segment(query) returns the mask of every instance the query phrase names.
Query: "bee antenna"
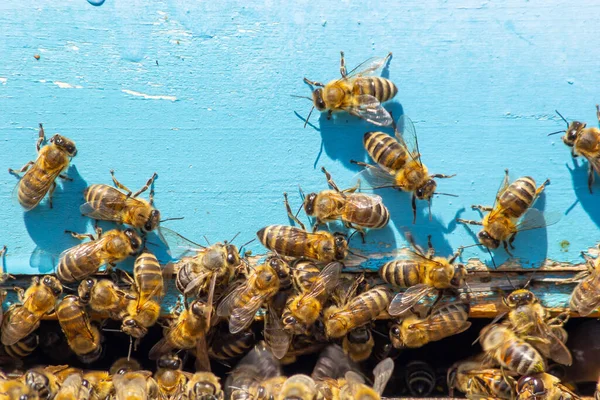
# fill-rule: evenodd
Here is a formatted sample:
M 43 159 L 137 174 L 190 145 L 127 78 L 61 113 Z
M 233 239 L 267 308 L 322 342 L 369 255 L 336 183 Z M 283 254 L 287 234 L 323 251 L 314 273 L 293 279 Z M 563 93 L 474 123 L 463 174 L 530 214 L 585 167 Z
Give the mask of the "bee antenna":
M 298 185 L 300 195 L 304 203 L 305 197 L 305 195 L 300 185 Z
M 562 116 L 558 110 L 555 110 L 555 111 L 560 117 L 567 125 L 568 126 L 569 124 L 567 120 Z
M 368 257 L 355 253 L 348 249 L 347 252 L 357 257 L 362 258 L 366 260 L 368 260 Z
M 128 337 L 130 338 L 130 343 L 128 351 L 127 360 L 127 361 L 131 361 L 130 360 L 132 349 L 133 343 L 132 336 Z
M 203 237 L 207 243 L 209 247 L 211 244 L 208 239 L 204 234 Z
M 159 222 L 162 223 L 167 221 L 176 220 L 182 220 L 185 218 L 183 217 L 171 217 L 173 218 L 168 218 L 160 220 Z
M 232 243 L 237 237 L 241 232 L 239 232 L 234 235 L 234 237 L 227 243 Z
M 379 330 L 371 329 L 372 332 L 383 337 L 388 338 L 389 338 L 389 335 L 378 331 Z
M 526 289 L 527 289 L 530 284 L 532 281 L 538 270 L 537 268 L 532 274 L 527 282 L 523 288 Z
M 240 246 L 240 249 L 244 248 L 247 245 L 255 241 L 257 239 L 255 238 L 254 238 Z
M 498 268 L 495 262 L 495 260 L 491 251 L 489 248 L 486 248 L 491 258 L 491 260 L 495 270 L 499 269 Z
M 440 192 L 434 192 L 434 195 L 441 195 L 453 197 L 459 197 L 458 195 L 446 193 Z
M 313 101 L 311 97 L 305 96 L 303 96 L 291 94 L 290 96 L 292 97 L 299 98 L 308 99 L 309 101 Z
M 511 280 L 508 274 L 506 273 L 505 272 L 505 276 L 511 286 L 513 290 L 514 290 L 518 289 L 516 287 Z
M 551 136 L 557 134 L 567 132 L 564 130 L 558 130 L 560 131 L 553 132 L 547 135 L 547 136 Z
M 315 107 L 313 106 L 310 111 L 305 121 L 304 127 L 305 129 L 309 121 L 311 114 L 312 116 L 312 112 L 313 112 Z

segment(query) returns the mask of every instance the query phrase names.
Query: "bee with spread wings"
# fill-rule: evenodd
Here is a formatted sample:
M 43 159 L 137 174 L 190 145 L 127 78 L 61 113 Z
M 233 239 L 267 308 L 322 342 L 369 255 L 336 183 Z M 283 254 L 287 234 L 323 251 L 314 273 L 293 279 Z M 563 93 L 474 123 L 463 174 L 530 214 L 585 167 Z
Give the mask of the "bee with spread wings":
M 304 82 L 316 88 L 312 93 L 312 99 L 307 97 L 313 102 L 313 106 L 304 124 L 305 128 L 314 108 L 322 112 L 327 111 L 329 120 L 333 112 L 345 111 L 378 126 L 388 126 L 393 122 L 390 115 L 381 104 L 393 98 L 397 93 L 397 88 L 390 80 L 380 77 L 370 76 L 386 65 L 391 56 L 390 52 L 385 58 L 371 58 L 360 64 L 349 73 L 346 72 L 344 53 L 341 51 L 341 64 L 340 68 L 341 78 L 324 84 L 304 78 Z
M 416 131 L 412 122 L 407 116 L 402 115 L 397 123 L 392 123 L 395 133 L 395 138 L 383 132 L 366 132 L 363 139 L 364 147 L 377 165 L 372 165 L 352 160 L 352 163 L 365 167 L 363 171 L 359 173 L 358 178 L 369 183 L 374 189 L 385 188 L 391 188 L 412 193 L 413 224 L 416 220 L 416 200 L 427 200 L 431 206 L 431 199 L 434 194 L 448 194 L 436 192 L 437 184 L 434 178 L 450 178 L 455 175 L 430 174 L 421 159 Z

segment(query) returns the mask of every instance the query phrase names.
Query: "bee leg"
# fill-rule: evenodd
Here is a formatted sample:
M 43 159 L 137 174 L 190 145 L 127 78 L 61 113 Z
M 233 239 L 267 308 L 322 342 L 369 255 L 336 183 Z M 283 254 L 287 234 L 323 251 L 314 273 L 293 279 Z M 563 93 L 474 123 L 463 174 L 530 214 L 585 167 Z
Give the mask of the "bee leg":
M 470 220 L 460 219 L 462 218 L 457 218 L 456 221 L 460 223 L 472 225 L 483 225 L 481 221 Z
M 88 238 L 91 240 L 95 240 L 94 235 L 90 234 L 80 234 L 69 230 L 65 230 L 65 233 L 70 235 L 77 239 L 82 240 L 86 238 Z
M 358 190 L 360 189 L 360 185 L 361 185 L 360 179 L 359 179 L 356 184 L 356 185 L 350 188 L 348 188 L 342 191 L 342 193 L 354 193 Z
M 71 178 L 64 174 L 60 174 L 59 177 L 64 180 L 73 182 L 73 178 Z
M 317 231 L 319 226 L 321 225 L 321 222 L 317 220 L 317 221 L 313 226 L 313 233 Z
M 30 166 L 34 164 L 34 162 L 33 161 L 29 161 L 28 163 L 23 166 L 20 170 L 14 170 L 10 168 L 8 170 L 9 173 L 18 177 L 18 174 L 25 172 L 29 169 Z
M 15 286 L 13 289 L 17 294 L 17 299 L 18 297 L 19 302 L 23 303 L 25 299 L 24 292 L 25 294 L 25 290 L 23 288 Z
M 431 238 L 433 237 L 430 235 L 428 235 L 428 250 L 427 255 L 430 259 L 431 258 L 434 256 L 435 252 L 435 250 L 432 244 Z
M 53 203 L 52 200 L 53 194 L 56 188 L 56 182 L 52 182 L 48 194 L 48 198 L 49 206 L 52 210 L 53 207 Z
M 129 189 L 118 181 L 115 176 L 114 171 L 115 170 L 110 170 L 110 171 L 114 185 L 118 188 L 124 190 L 126 193 L 127 191 L 127 197 L 131 197 L 132 193 L 130 189 Z
M 331 120 L 333 111 L 332 110 L 328 110 L 327 115 L 327 120 Z
M 411 202 L 411 205 L 413 213 L 413 224 L 417 223 L 416 222 L 416 208 L 417 210 L 416 203 L 416 196 L 413 194 Z
M 472 205 L 471 208 L 475 210 L 478 210 L 481 214 L 484 212 L 491 212 L 493 209 L 493 207 L 488 206 L 476 205 Z
M 590 163 L 590 165 L 588 167 L 588 186 L 590 194 L 592 194 L 593 193 L 592 186 L 594 182 L 594 172 L 593 168 Z
M 430 178 L 441 178 L 439 179 L 447 178 L 451 178 L 456 176 L 456 174 L 447 175 L 443 174 L 434 174 L 430 176 L 432 177 Z
M 511 257 L 513 257 L 513 255 L 510 251 L 508 247 L 508 243 L 507 241 L 503 241 L 503 246 L 507 254 Z
M 339 193 L 343 195 L 343 193 L 338 187 L 332 179 L 331 175 L 330 174 L 325 168 L 326 167 L 322 167 L 321 169 L 324 174 L 325 174 L 328 185 L 334 190 Z
M 306 228 L 304 224 L 294 215 L 290 207 L 288 200 L 287 193 L 284 193 L 284 204 L 289 218 L 296 223 L 304 230 L 306 230 Z
M 346 70 L 344 53 L 342 50 L 340 53 L 341 56 L 340 61 L 340 71 L 342 78 L 346 78 L 347 74 L 347 70 Z
M 509 239 L 508 243 L 510 247 L 510 248 L 514 250 L 515 248 L 513 244 L 514 241 L 516 237 L 516 233 L 514 233 Z
M 39 128 L 38 139 L 36 143 L 36 149 L 39 154 L 41 147 L 45 140 L 45 134 L 42 123 L 39 123 Z
M 600 106 L 598 105 L 596 105 L 597 117 L 599 124 L 600 122 Z
M 142 193 L 146 191 L 153 183 L 157 176 L 157 175 L 155 172 L 153 175 L 142 188 L 135 193 L 133 195 L 134 198 L 138 196 Z
M 425 252 L 424 251 L 415 241 L 414 237 L 411 233 L 407 231 L 405 235 L 406 240 L 408 241 L 410 245 L 419 255 L 424 256 L 425 256 Z
M 325 85 L 321 83 L 316 81 L 312 81 L 308 79 L 305 76 L 304 81 L 304 82 L 312 86 L 324 87 Z

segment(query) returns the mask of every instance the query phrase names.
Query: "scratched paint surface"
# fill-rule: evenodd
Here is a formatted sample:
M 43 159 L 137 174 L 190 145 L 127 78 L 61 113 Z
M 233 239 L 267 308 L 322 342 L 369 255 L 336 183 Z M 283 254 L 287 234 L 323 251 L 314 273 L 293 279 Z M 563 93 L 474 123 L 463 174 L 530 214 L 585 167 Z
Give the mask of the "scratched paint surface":
M 340 187 L 349 187 L 358 170 L 349 159 L 369 161 L 362 145 L 362 135 L 375 127 L 341 113 L 330 121 L 315 114 L 306 130 L 299 116 L 307 116 L 311 103 L 288 95 L 310 95 L 301 78 L 326 81 L 339 77 L 339 50 L 345 50 L 349 67 L 392 50 L 394 56 L 384 74 L 396 83 L 400 92 L 387 107 L 399 116 L 403 111 L 415 121 L 424 162 L 432 172 L 457 175 L 439 183 L 438 190 L 461 196 L 434 198 L 430 221 L 425 204 L 419 203 L 417 224 L 411 225 L 410 196 L 389 190 L 380 192 L 392 215 L 388 228 L 369 233 L 364 246 L 356 235 L 350 246 L 375 259 L 363 265 L 374 270 L 405 243 L 404 232 L 408 228 L 423 245 L 429 233 L 441 256 L 475 241 L 470 229 L 453 222 L 456 217 L 478 219 L 470 204 L 491 204 L 506 167 L 516 176 L 531 175 L 539 183 L 549 177 L 552 182 L 535 207 L 563 214 L 558 225 L 517 235 L 515 255 L 528 267 L 537 267 L 547 258 L 562 262 L 581 263 L 580 253 L 598 242 L 600 184 L 592 196 L 587 191 L 586 165 L 580 161 L 577 169 L 559 136 L 545 136 L 565 126 L 554 112 L 595 125 L 594 105 L 600 101 L 596 54 L 600 5 L 593 2 L 543 1 L 494 3 L 483 1 L 437 2 L 424 5 L 414 0 L 381 6 L 376 2 L 308 2 L 249 4 L 240 1 L 198 2 L 171 0 L 147 2 L 109 0 L 97 7 L 83 0 L 25 2 L 9 0 L 0 2 L 0 25 L 4 31 L 0 46 L 0 138 L 2 142 L 2 168 L 18 168 L 34 157 L 38 122 L 43 122 L 48 135 L 58 132 L 76 141 L 79 151 L 68 174 L 75 180 L 58 186 L 52 211 L 45 203 L 26 214 L 10 198 L 17 180 L 6 172 L 0 180 L 0 242 L 9 248 L 4 264 L 10 273 L 46 273 L 53 267 L 40 259 L 54 256 L 78 242 L 64 234 L 63 230 L 93 231 L 92 223 L 78 214 L 82 190 L 91 183 L 110 183 L 110 168 L 123 183 L 137 190 L 156 171 L 156 204 L 165 217 L 186 217 L 167 226 L 195 240 L 223 241 L 241 231 L 236 244 L 248 241 L 266 224 L 288 224 L 281 193 L 289 191 L 293 208 L 300 206 L 298 184 L 305 192 L 326 189 L 320 166 L 326 166 Z M 490 259 L 485 251 L 471 247 L 462 258 Z M 258 241 L 248 246 L 256 255 L 264 252 Z M 508 259 L 502 250 L 495 254 L 497 264 Z M 567 25 L 569 15 L 578 17 L 574 26 Z

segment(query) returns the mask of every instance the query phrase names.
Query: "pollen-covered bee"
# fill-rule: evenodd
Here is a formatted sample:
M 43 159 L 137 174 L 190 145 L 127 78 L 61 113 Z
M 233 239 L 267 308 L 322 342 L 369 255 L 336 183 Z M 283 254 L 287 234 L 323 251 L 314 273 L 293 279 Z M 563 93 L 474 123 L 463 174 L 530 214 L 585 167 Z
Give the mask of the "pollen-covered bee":
M 187 396 L 184 400 L 224 400 L 224 393 L 220 384 L 219 378 L 209 372 L 197 372 L 188 379 L 185 392 Z
M 137 257 L 134 266 L 134 283 L 137 300 L 129 301 L 127 308 L 127 313 L 123 320 L 121 329 L 126 333 L 138 339 L 146 335 L 148 328 L 154 325 L 159 318 L 161 308 L 160 304 L 164 294 L 164 282 L 160 265 L 157 259 L 148 249 L 144 249 L 141 254 Z
M 454 398 L 454 388 L 463 393 L 469 398 L 496 398 L 509 400 L 515 398 L 516 381 L 514 377 L 517 374 L 497 368 L 492 368 L 480 359 L 474 359 L 470 360 L 464 360 L 456 363 L 449 369 L 447 375 L 447 381 L 450 396 Z
M 377 286 L 353 298 L 342 307 L 334 306 L 328 307 L 324 312 L 325 333 L 328 338 L 340 338 L 346 335 L 350 331 L 354 329 L 367 324 L 385 312 L 390 302 L 392 293 L 389 289 L 383 286 Z
M 255 344 L 256 340 L 254 332 L 251 330 L 242 331 L 232 335 L 227 328 L 225 329 L 219 329 L 215 331 L 211 338 L 209 348 L 208 350 L 210 358 L 223 361 L 234 359 L 240 357 L 248 352 Z
M 157 399 L 159 395 L 158 391 L 158 387 L 152 376 L 151 372 L 147 371 L 132 371 L 119 374 L 113 376 L 113 383 L 115 390 L 115 400 L 136 400 Z
M 472 324 L 467 320 L 469 315 L 469 302 L 464 303 L 456 302 L 434 308 L 430 314 L 424 318 L 414 315 L 408 316 L 392 326 L 390 330 L 390 338 L 394 347 L 399 348 L 403 347 L 414 348 L 421 347 L 428 343 L 440 340 L 449 336 L 461 333 L 468 329 Z
M 488 212 L 481 221 L 457 219 L 457 222 L 473 225 L 479 225 L 484 228 L 477 234 L 480 243 L 490 249 L 497 249 L 502 243 L 507 253 L 512 256 L 508 246 L 514 249 L 513 242 L 518 232 L 541 228 L 557 223 L 560 216 L 551 214 L 545 215 L 540 211 L 531 207 L 550 181 L 546 180 L 541 186 L 537 187 L 533 178 L 526 176 L 518 179 L 511 183 L 507 169 L 502 183 L 496 195 L 494 206 L 473 205 L 472 208 L 483 212 Z
M 40 279 L 39 277 L 32 277 L 32 283 L 27 290 L 16 289 L 20 303 L 13 304 L 6 312 L 3 319 L 1 329 L 1 340 L 3 345 L 7 346 L 11 346 L 25 338 L 33 332 L 39 327 L 41 318 L 54 310 L 57 299 L 62 293 L 62 286 L 56 278 L 50 275 L 46 275 Z
M 160 398 L 171 399 L 184 392 L 188 380 L 185 374 L 182 370 L 182 361 L 178 356 L 171 354 L 163 354 L 157 361 L 157 369 L 154 375 L 154 380 L 156 381 L 159 391 Z
M 0 381 L 0 400 L 13 400 L 17 399 L 20 400 L 36 400 L 39 398 L 35 390 L 26 385 L 25 383 L 19 380 L 13 379 L 8 379 L 2 378 Z
M 100 356 L 102 352 L 102 336 L 98 328 L 91 323 L 84 306 L 76 296 L 69 295 L 63 298 L 57 307 L 56 311 L 56 315 L 60 325 L 66 337 L 71 350 L 77 355 L 82 362 L 87 363 L 91 363 L 97 360 Z
M 104 265 L 113 265 L 131 256 L 135 256 L 139 252 L 142 247 L 142 240 L 138 233 L 132 229 L 120 230 L 116 229 L 103 233 L 99 227 L 95 236 L 91 234 L 79 234 L 68 231 L 74 237 L 81 240 L 88 238 L 92 240 L 88 242 L 82 243 L 64 251 L 61 255 L 56 274 L 61 281 L 68 282 L 80 281 L 97 272 L 100 267 Z
M 243 331 L 250 326 L 259 308 L 279 291 L 280 283 L 279 278 L 276 270 L 269 265 L 269 263 L 264 263 L 252 269 L 243 283 L 228 294 L 220 303 L 217 309 L 217 315 L 223 317 L 228 317 L 229 321 L 229 330 L 233 334 Z
M 343 337 L 342 346 L 344 351 L 350 358 L 353 362 L 361 362 L 366 360 L 371 356 L 375 343 L 371 329 L 366 326 L 362 326 L 351 331 Z
M 520 378 L 516 386 L 518 400 L 534 399 L 547 400 L 576 400 L 581 398 L 568 388 L 555 376 L 543 372 L 532 375 L 524 376 Z
M 389 221 L 389 211 L 385 206 L 381 197 L 376 195 L 369 195 L 362 193 L 356 193 L 358 186 L 343 190 L 340 190 L 327 171 L 323 166 L 322 171 L 326 174 L 327 181 L 332 190 L 327 190 L 316 193 L 311 193 L 306 196 L 303 206 L 305 211 L 308 216 L 317 218 L 314 227 L 315 232 L 319 225 L 332 221 L 339 220 L 343 221 L 344 225 L 349 228 L 355 229 L 364 235 L 364 229 L 379 229 L 385 227 Z
M 566 133 L 562 138 L 564 144 L 571 148 L 571 153 L 573 157 L 582 156 L 587 160 L 589 165 L 588 170 L 588 187 L 591 194 L 594 181 L 594 172 L 600 175 L 600 130 L 596 127 L 587 127 L 587 124 L 579 121 L 573 121 L 570 123 L 557 111 L 556 111 L 560 118 L 565 122 L 567 126 L 566 130 L 562 130 L 549 134 L 549 136 L 559 133 Z
M 284 382 L 279 393 L 276 398 L 278 400 L 314 400 L 317 394 L 317 388 L 316 384 L 312 378 L 306 375 L 298 374 L 290 377 Z
M 52 198 L 56 185 L 55 179 L 59 177 L 65 180 L 73 180 L 62 173 L 69 167 L 71 158 L 76 155 L 77 150 L 74 142 L 67 138 L 57 134 L 50 139 L 50 144 L 42 147 L 45 141 L 45 136 L 42 124 L 40 122 L 39 127 L 39 137 L 36 145 L 38 156 L 35 161 L 30 161 L 19 170 L 9 169 L 9 173 L 17 175 L 21 173 L 25 173 L 20 180 L 15 188 L 14 195 L 25 210 L 30 210 L 36 207 L 47 194 L 49 195 L 49 205 L 52 209 Z
M 573 290 L 569 303 L 571 310 L 575 311 L 581 316 L 587 316 L 600 307 L 600 258 L 594 259 L 582 252 L 581 254 L 585 259 L 589 275 L 584 278 Z
M 160 212 L 153 207 L 154 190 L 150 189 L 149 201 L 137 197 L 150 188 L 157 176 L 156 172 L 141 189 L 134 193 L 116 179 L 113 169 L 111 171 L 112 178 L 116 188 L 103 184 L 95 184 L 86 188 L 84 192 L 84 196 L 86 203 L 80 207 L 80 212 L 84 215 L 97 220 L 113 221 L 120 224 L 126 224 L 142 230 L 144 232 L 149 232 L 158 228 L 160 220 Z
M 285 329 L 294 334 L 301 334 L 306 333 L 308 328 L 314 323 L 320 315 L 324 304 L 338 284 L 342 268 L 342 264 L 338 262 L 332 262 L 325 267 L 314 280 L 308 289 L 289 299 L 283 312 L 282 318 Z
M 130 300 L 135 300 L 134 296 L 118 288 L 116 284 L 111 280 L 107 279 L 102 279 L 98 280 L 94 278 L 87 278 L 81 282 L 78 288 L 78 293 L 81 304 L 88 305 L 93 310 L 116 320 L 122 320 L 126 313 L 127 305 Z
M 364 176 L 374 189 L 383 188 L 392 188 L 412 193 L 413 224 L 416 220 L 416 200 L 427 200 L 431 207 L 431 200 L 434 194 L 444 194 L 436 192 L 437 184 L 435 178 L 450 178 L 455 175 L 430 174 L 427 168 L 422 162 L 417 139 L 416 131 L 412 122 L 407 116 L 402 115 L 399 120 L 400 129 L 393 123 L 396 139 L 383 132 L 368 132 L 364 134 L 363 144 L 370 156 L 378 165 L 372 165 L 352 160 L 351 162 L 366 168 L 359 174 L 359 178 Z
M 382 107 L 381 103 L 391 100 L 397 93 L 397 87 L 389 80 L 381 77 L 369 76 L 383 67 L 391 57 L 391 52 L 384 58 L 371 58 L 362 63 L 348 73 L 345 64 L 344 53 L 341 51 L 341 62 L 340 67 L 341 79 L 331 81 L 327 85 L 304 78 L 304 82 L 312 86 L 319 87 L 312 92 L 313 107 L 306 120 L 305 127 L 315 107 L 320 112 L 327 111 L 329 119 L 333 112 L 345 111 L 378 126 L 386 126 L 392 124 L 392 119 L 389 113 Z
M 413 249 L 407 250 L 408 258 L 390 261 L 383 265 L 379 271 L 381 278 L 386 282 L 397 288 L 409 288 L 404 292 L 398 293 L 391 302 L 388 310 L 391 316 L 395 316 L 403 314 L 425 297 L 441 290 L 452 288 L 457 289 L 464 285 L 467 269 L 461 264 L 453 265 L 462 252 L 461 247 L 450 258 L 440 257 L 435 257 L 435 251 L 431 243 L 431 236 L 428 237 L 428 251 L 426 252 L 416 244 L 412 235 L 407 232 L 406 237 Z
M 496 324 L 492 324 L 483 328 L 480 335 L 480 339 L 483 350 L 494 360 L 504 368 L 518 373 L 522 375 L 531 374 L 544 371 L 546 367 L 543 357 L 540 354 L 532 345 L 521 339 L 507 326 Z

